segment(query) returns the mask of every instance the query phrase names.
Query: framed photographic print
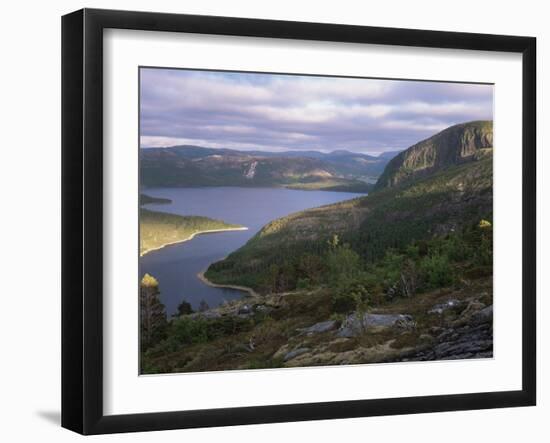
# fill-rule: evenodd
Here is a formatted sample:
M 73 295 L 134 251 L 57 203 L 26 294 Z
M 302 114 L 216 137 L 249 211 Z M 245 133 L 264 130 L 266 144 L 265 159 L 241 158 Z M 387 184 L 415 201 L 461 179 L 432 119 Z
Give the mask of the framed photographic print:
M 200 16 L 84 9 L 62 17 L 63 263 L 62 426 L 84 434 L 93 434 L 535 405 L 536 398 L 535 183 L 535 38 Z

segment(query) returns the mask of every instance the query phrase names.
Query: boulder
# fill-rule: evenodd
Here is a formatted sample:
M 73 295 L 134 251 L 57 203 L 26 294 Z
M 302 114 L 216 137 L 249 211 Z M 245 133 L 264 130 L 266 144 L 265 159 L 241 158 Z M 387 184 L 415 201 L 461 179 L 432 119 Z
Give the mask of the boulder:
M 478 301 L 470 301 L 466 307 L 462 312 L 460 316 L 461 318 L 469 320 L 475 313 L 485 308 L 487 306 L 486 305 Z
M 492 326 L 486 322 L 473 327 L 467 326 L 456 328 L 450 328 L 438 336 L 431 349 L 415 355 L 412 359 L 419 360 L 450 360 L 480 358 L 491 358 L 493 349 Z
M 320 322 L 306 328 L 302 328 L 298 329 L 301 333 L 308 335 L 312 335 L 318 333 L 322 333 L 331 331 L 337 328 L 338 325 L 336 321 L 332 320 L 328 320 L 326 321 Z
M 396 327 L 402 329 L 412 329 L 416 326 L 412 316 L 401 314 L 371 314 L 367 313 L 362 316 L 362 318 L 358 318 L 357 313 L 352 313 L 342 323 L 337 335 L 340 337 L 355 337 L 364 332 L 374 332 L 388 328 Z
M 286 354 L 285 355 L 283 359 L 285 362 L 293 359 L 301 355 L 309 353 L 312 350 L 309 348 L 298 348 L 291 351 Z
M 446 302 L 434 305 L 428 312 L 428 314 L 436 314 L 440 315 L 444 313 L 446 311 L 461 305 L 463 303 L 460 301 L 455 299 L 451 299 L 447 301 Z
M 484 308 L 473 315 L 472 316 L 472 322 L 475 324 L 487 323 L 492 322 L 493 316 L 493 305 L 491 305 Z
M 253 310 L 251 306 L 247 304 L 243 305 L 238 309 L 237 315 L 246 316 L 253 314 Z
M 486 308 L 486 305 L 476 300 L 469 302 L 465 309 L 461 312 L 459 317 L 451 324 L 456 327 L 460 327 L 466 325 L 475 323 L 474 318 L 478 313 Z M 482 319 L 478 318 L 478 321 Z

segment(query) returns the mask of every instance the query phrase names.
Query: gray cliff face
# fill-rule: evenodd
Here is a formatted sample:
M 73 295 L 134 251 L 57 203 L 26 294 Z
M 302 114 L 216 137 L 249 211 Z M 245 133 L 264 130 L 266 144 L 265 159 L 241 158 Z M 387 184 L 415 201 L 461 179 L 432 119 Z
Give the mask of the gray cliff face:
M 484 157 L 486 152 L 493 147 L 493 121 L 477 121 L 453 126 L 429 138 L 414 145 L 401 153 L 389 162 L 376 185 L 376 189 L 388 187 L 394 187 L 413 180 L 439 171 L 455 165 L 477 160 Z

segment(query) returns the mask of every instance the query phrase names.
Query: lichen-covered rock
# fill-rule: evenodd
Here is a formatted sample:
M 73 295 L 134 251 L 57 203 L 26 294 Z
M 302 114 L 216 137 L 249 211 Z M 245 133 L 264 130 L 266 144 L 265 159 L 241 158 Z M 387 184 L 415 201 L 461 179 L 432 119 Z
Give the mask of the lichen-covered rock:
M 309 335 L 320 333 L 328 332 L 333 330 L 337 328 L 338 324 L 335 320 L 329 320 L 327 321 L 320 322 L 306 328 L 300 328 L 299 331 L 304 334 Z
M 273 358 L 277 360 L 284 359 L 284 356 L 289 352 L 291 348 L 289 344 L 287 343 L 282 346 L 274 353 Z
M 309 353 L 312 350 L 309 348 L 298 348 L 287 353 L 283 358 L 285 362 L 293 359 L 301 355 Z
M 486 307 L 486 305 L 476 300 L 474 300 L 469 302 L 465 309 L 461 312 L 459 317 L 453 324 L 453 326 L 463 326 L 468 324 L 472 322 L 475 315 Z
M 475 324 L 485 323 L 488 322 L 492 322 L 493 318 L 493 305 L 490 305 L 474 314 L 472 317 L 472 322 Z
M 448 301 L 434 305 L 428 312 L 428 314 L 436 314 L 440 315 L 444 313 L 446 311 L 450 309 L 454 309 L 462 304 L 463 303 L 458 300 L 454 299 L 449 299 Z
M 337 352 L 330 349 L 332 347 L 323 347 L 315 348 L 284 363 L 286 367 L 297 367 L 327 365 L 362 364 L 367 363 L 377 363 L 389 361 L 402 361 L 415 350 L 411 347 L 407 347 L 399 349 L 392 346 L 395 340 L 394 339 L 370 346 L 358 346 L 346 351 Z
M 355 337 L 365 332 L 374 332 L 393 327 L 404 329 L 413 329 L 415 324 L 412 316 L 401 314 L 371 314 L 367 313 L 360 317 L 355 313 L 348 316 L 343 322 L 337 334 L 340 337 Z

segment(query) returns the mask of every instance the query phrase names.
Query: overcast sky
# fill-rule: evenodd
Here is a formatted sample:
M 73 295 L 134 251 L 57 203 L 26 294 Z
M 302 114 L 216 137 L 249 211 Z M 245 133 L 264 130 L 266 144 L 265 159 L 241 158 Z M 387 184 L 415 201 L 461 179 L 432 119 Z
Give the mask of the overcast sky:
M 187 144 L 210 147 L 269 150 L 273 151 L 313 149 L 327 152 L 338 149 L 374 154 L 408 147 L 453 124 L 482 119 L 492 119 L 493 105 L 493 86 L 487 85 L 302 76 L 216 72 L 141 68 L 141 131 L 140 138 L 142 147 L 157 147 Z

